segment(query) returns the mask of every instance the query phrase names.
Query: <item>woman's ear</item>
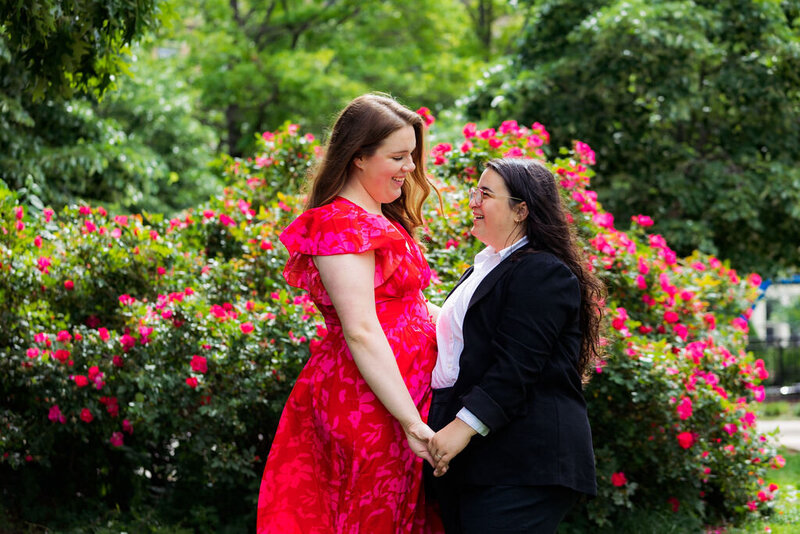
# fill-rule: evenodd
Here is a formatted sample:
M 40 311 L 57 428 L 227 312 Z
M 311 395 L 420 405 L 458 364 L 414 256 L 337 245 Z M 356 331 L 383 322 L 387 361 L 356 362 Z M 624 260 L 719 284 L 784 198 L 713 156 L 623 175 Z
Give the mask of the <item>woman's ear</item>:
M 516 213 L 515 218 L 521 222 L 526 219 L 528 215 L 528 211 L 527 204 L 523 201 L 516 206 Z
M 353 159 L 353 165 L 360 170 L 363 170 L 364 162 L 364 157 L 362 156 L 355 156 Z

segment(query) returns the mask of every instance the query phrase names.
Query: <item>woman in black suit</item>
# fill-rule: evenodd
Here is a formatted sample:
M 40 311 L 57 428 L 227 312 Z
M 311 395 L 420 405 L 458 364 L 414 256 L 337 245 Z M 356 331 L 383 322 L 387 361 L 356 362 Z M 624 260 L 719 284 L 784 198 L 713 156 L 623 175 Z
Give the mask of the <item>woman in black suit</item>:
M 438 498 L 447 533 L 534 532 L 552 533 L 581 494 L 596 495 L 595 469 L 591 433 L 582 387 L 584 375 L 598 353 L 600 302 L 604 288 L 588 267 L 575 242 L 552 173 L 537 160 L 503 159 L 491 161 L 469 197 L 474 219 L 472 234 L 487 245 L 445 301 L 437 322 L 439 357 L 433 376 L 434 395 L 428 423 L 438 433 L 429 441 L 429 450 L 438 463 L 430 481 Z

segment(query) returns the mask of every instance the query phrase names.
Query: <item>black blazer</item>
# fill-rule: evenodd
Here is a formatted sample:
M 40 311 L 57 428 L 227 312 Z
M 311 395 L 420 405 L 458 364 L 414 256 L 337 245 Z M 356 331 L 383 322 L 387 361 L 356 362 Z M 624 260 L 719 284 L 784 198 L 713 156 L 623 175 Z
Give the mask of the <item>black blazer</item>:
M 561 485 L 586 494 L 597 495 L 591 432 L 580 377 L 577 369 L 581 340 L 579 320 L 581 298 L 578 280 L 565 264 L 550 253 L 536 252 L 526 246 L 511 255 L 494 268 L 478 286 L 469 304 L 463 327 L 464 342 L 458 379 L 452 388 L 436 390 L 428 421 L 432 429 L 439 430 L 451 422 L 462 407 L 466 407 L 491 429 L 486 437 L 476 435 L 462 452 L 451 461 L 448 472 L 437 484 L 465 483 L 487 485 Z M 472 273 L 471 267 L 462 277 L 459 284 Z

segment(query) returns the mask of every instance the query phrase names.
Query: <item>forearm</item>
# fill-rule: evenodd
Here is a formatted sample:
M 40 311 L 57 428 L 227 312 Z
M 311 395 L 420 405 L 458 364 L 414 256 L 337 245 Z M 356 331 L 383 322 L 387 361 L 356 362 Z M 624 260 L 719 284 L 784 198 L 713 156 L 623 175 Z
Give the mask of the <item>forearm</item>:
M 365 381 L 383 405 L 401 424 L 406 430 L 413 422 L 420 422 L 421 418 L 399 370 L 394 355 L 383 331 L 378 324 L 377 328 L 367 328 L 351 334 L 345 333 L 345 338 L 356 365 Z

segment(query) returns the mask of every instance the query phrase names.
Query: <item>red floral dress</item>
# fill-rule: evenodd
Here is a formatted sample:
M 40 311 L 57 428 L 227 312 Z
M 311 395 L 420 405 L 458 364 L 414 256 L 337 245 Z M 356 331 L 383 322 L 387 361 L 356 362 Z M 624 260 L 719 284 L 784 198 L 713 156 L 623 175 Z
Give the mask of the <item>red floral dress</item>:
M 346 345 L 339 320 L 311 257 L 317 255 L 360 253 L 374 249 L 376 263 L 374 281 L 377 315 L 393 351 L 400 371 L 423 420 L 427 420 L 431 396 L 430 379 L 436 356 L 435 326 L 430 319 L 421 290 L 429 284 L 431 271 L 415 242 L 402 227 L 339 197 L 333 203 L 304 212 L 279 237 L 291 254 L 283 274 L 290 285 L 306 289 L 325 319 L 328 332 L 321 343 L 313 345 L 311 356 L 300 375 L 285 406 L 266 465 L 259 494 L 257 533 L 278 533 L 352 533 L 377 534 L 442 532 L 440 520 L 425 500 L 422 484 L 422 462 L 409 448 L 401 425 L 390 415 L 361 376 Z

